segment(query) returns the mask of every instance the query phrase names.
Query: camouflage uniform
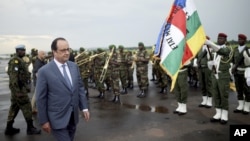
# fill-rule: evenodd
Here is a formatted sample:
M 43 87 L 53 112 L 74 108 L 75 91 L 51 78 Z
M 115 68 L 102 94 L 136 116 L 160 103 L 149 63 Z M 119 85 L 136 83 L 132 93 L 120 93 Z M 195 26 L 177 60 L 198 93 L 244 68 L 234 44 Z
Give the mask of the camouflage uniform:
M 136 73 L 138 85 L 141 91 L 137 97 L 141 98 L 146 96 L 145 94 L 145 90 L 147 89 L 149 84 L 148 79 L 148 63 L 150 58 L 148 52 L 145 50 L 144 45 L 144 44 L 140 42 L 139 45 L 138 43 L 139 48 L 136 55 Z
M 34 68 L 34 65 L 38 55 L 38 50 L 34 48 L 32 48 L 31 51 L 31 58 L 30 56 L 31 60 L 31 63 Z M 36 86 L 36 81 L 37 77 L 36 79 L 36 74 L 32 73 L 33 86 Z M 32 71 L 33 73 L 33 70 Z
M 110 59 L 109 65 L 112 72 L 111 78 L 112 84 L 112 88 L 114 96 L 113 100 L 112 101 L 112 102 L 119 103 L 120 101 L 120 90 L 119 81 L 120 83 L 119 70 L 120 70 L 119 67 L 119 63 L 117 62 L 118 54 L 116 51 L 116 49 L 115 45 L 110 45 L 111 48 L 114 48 L 114 50 L 111 58 Z
M 127 94 L 127 86 L 128 84 L 127 79 L 128 75 L 127 68 L 127 62 L 126 53 L 124 52 L 124 48 L 121 44 L 118 48 L 119 48 L 119 52 L 117 57 L 117 61 L 119 65 L 119 73 L 122 86 L 122 89 L 121 93 L 123 94 Z
M 28 84 L 27 80 L 30 78 L 30 74 L 27 69 L 26 64 L 23 59 L 18 56 L 18 54 L 9 60 L 8 65 L 9 85 L 9 86 L 11 93 L 11 105 L 9 111 L 6 132 L 5 130 L 5 134 L 15 134 L 19 132 L 19 129 L 16 129 L 12 127 L 12 126 L 17 115 L 20 109 L 21 109 L 22 112 L 27 123 L 27 134 L 40 134 L 41 131 L 36 129 L 33 125 L 32 114 L 31 103 L 29 98 L 28 95 L 29 90 L 28 89 Z M 20 45 L 16 47 L 16 50 L 20 50 L 25 51 L 25 47 L 24 45 Z
M 128 83 L 127 88 L 133 88 L 133 80 L 134 66 L 132 66 L 133 64 L 133 56 L 131 51 L 128 51 L 127 56 L 127 69 L 128 75 L 127 79 Z
M 104 98 L 105 88 L 104 83 L 99 81 L 100 78 L 103 70 L 103 68 L 105 64 L 105 56 L 97 56 L 96 58 L 95 56 L 94 63 L 94 75 L 95 83 L 97 88 L 100 93 L 97 97 L 100 98 Z M 98 48 L 97 51 L 97 53 L 102 53 L 103 51 L 102 49 Z
M 89 97 L 88 86 L 88 80 L 90 72 L 90 62 L 87 62 L 83 64 L 81 62 L 82 60 L 90 58 L 89 57 L 89 56 L 85 51 L 84 53 L 85 49 L 81 47 L 79 51 L 80 55 L 79 53 L 80 56 L 79 57 L 75 56 L 77 57 L 75 61 L 78 65 L 80 70 L 80 72 L 83 82 L 86 92 L 87 99 Z

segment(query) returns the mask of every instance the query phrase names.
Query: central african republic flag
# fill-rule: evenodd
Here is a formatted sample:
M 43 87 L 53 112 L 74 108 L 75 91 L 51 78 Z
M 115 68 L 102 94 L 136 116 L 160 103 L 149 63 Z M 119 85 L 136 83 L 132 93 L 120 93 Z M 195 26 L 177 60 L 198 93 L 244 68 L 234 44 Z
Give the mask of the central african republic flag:
M 178 74 L 178 70 L 188 61 L 195 57 L 198 52 L 204 43 L 206 38 L 204 30 L 201 23 L 195 6 L 193 0 L 175 0 L 169 15 L 163 25 L 160 32 L 156 45 L 154 53 L 154 57 L 159 57 L 161 60 L 160 64 L 166 73 L 170 76 L 172 80 L 171 91 L 173 90 Z

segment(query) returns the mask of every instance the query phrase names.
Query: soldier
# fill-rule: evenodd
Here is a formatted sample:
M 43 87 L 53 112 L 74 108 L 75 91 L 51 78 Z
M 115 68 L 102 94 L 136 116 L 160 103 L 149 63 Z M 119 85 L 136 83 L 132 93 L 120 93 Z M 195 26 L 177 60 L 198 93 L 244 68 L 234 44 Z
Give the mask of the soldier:
M 20 132 L 20 129 L 16 128 L 13 127 L 14 120 L 16 117 L 20 109 L 21 109 L 27 124 L 27 134 L 29 135 L 36 134 L 40 134 L 41 130 L 36 129 L 33 125 L 32 114 L 32 112 L 30 100 L 28 96 L 27 85 L 27 78 L 29 74 L 26 65 L 25 67 L 25 63 L 22 58 L 23 57 L 25 56 L 25 46 L 23 45 L 20 45 L 16 46 L 16 55 L 12 58 L 10 60 L 8 64 L 9 85 L 9 87 L 11 91 L 11 105 L 9 111 L 7 125 L 5 132 L 6 135 L 13 135 Z
M 88 59 L 89 57 L 88 53 L 87 52 L 83 52 L 86 50 L 82 47 L 80 47 L 79 51 L 80 55 L 75 57 L 75 61 L 78 65 L 80 70 L 80 72 L 83 82 L 86 92 L 86 96 L 88 100 L 89 96 L 88 85 L 88 80 L 90 72 L 90 62 L 87 62 L 83 64 L 82 65 L 81 60 Z
M 98 98 L 103 99 L 105 94 L 105 88 L 104 83 L 99 81 L 99 80 L 101 77 L 102 72 L 105 64 L 105 56 L 97 56 L 96 58 L 95 56 L 94 63 L 94 77 L 96 86 L 99 92 L 99 95 L 95 98 Z M 103 49 L 99 48 L 97 50 L 97 54 L 104 52 Z
M 32 67 L 34 67 L 34 65 L 38 55 L 38 50 L 34 48 L 32 48 L 31 51 L 31 61 Z M 32 74 L 33 86 L 37 85 L 36 84 L 36 74 L 33 73 L 33 70 L 34 68 L 32 68 Z
M 213 94 L 213 98 L 215 102 L 215 106 L 216 114 L 209 120 L 212 122 L 219 122 L 222 124 L 226 124 L 228 120 L 228 107 L 229 109 L 228 100 L 229 92 L 230 74 L 229 70 L 230 66 L 230 62 L 232 58 L 233 52 L 232 48 L 230 46 L 226 46 L 227 36 L 225 33 L 219 33 L 218 36 L 217 41 L 218 45 L 215 44 L 209 40 L 206 40 L 205 44 L 208 45 L 216 52 L 213 60 L 208 62 L 208 66 L 212 71 L 212 82 Z
M 136 73 L 138 85 L 140 89 L 140 93 L 137 96 L 137 97 L 142 98 L 146 96 L 145 91 L 148 87 L 149 84 L 148 79 L 148 63 L 150 58 L 148 53 L 145 48 L 143 43 L 141 42 L 139 42 L 138 45 L 138 50 L 137 52 L 135 62 L 136 60 Z
M 119 72 L 120 70 L 118 60 L 118 53 L 116 51 L 116 46 L 114 45 L 110 45 L 109 47 L 111 51 L 113 48 L 113 53 L 110 59 L 109 65 L 112 72 L 111 79 L 112 88 L 114 96 L 114 97 L 111 101 L 115 103 L 120 103 L 120 88 L 119 84 L 120 80 L 119 73 L 121 72 Z
M 160 58 L 158 58 L 154 61 L 156 61 L 156 65 L 155 63 L 156 68 L 156 72 L 159 73 L 158 79 L 159 85 L 161 89 L 162 90 L 158 93 L 162 94 L 166 94 L 167 93 L 168 79 L 169 81 L 168 76 L 165 72 L 162 67 L 161 68 L 159 64 L 160 62 Z
M 246 42 L 247 38 L 244 34 L 239 34 L 238 37 L 238 48 L 237 46 L 234 50 L 234 56 L 232 61 L 234 65 L 233 66 L 232 70 L 232 74 L 234 74 L 235 83 L 237 94 L 238 103 L 238 107 L 234 110 L 234 113 L 240 113 L 247 114 L 249 113 L 250 99 L 250 87 L 248 86 L 247 85 L 245 77 L 244 78 L 245 70 L 246 66 L 250 64 L 244 64 L 244 59 L 243 54 L 245 49 L 246 50 L 245 53 L 248 52 L 249 47 L 246 46 Z
M 134 72 L 133 59 L 132 51 L 128 51 L 127 56 L 127 67 L 128 77 L 128 81 L 127 79 L 128 83 L 127 88 L 131 88 L 132 90 L 133 86 L 133 74 Z
M 203 45 L 203 46 L 199 52 L 198 52 L 197 56 L 197 60 L 198 72 L 201 85 L 202 98 L 202 102 L 197 106 L 202 107 L 211 108 L 212 106 L 212 91 L 211 74 L 212 73 L 211 71 L 208 67 L 207 62 L 210 60 L 212 60 L 212 57 L 211 49 L 209 49 L 207 45 Z M 207 35 L 207 39 L 209 40 L 210 39 Z
M 187 81 L 188 71 L 187 72 L 188 68 L 189 67 L 191 66 L 191 62 L 189 61 L 185 63 L 183 67 L 179 69 L 179 74 L 178 74 L 176 82 L 174 88 L 174 92 L 176 96 L 177 100 L 178 107 L 177 108 L 174 112 L 174 114 L 183 115 L 187 113 L 187 107 L 186 103 L 187 105 L 188 93 L 188 85 L 186 79 Z
M 128 86 L 127 79 L 128 75 L 127 68 L 127 62 L 126 53 L 124 51 L 124 47 L 121 45 L 118 46 L 119 50 L 117 58 L 117 61 L 119 65 L 119 76 L 121 81 L 122 87 L 121 95 L 122 94 L 127 94 L 127 84 Z

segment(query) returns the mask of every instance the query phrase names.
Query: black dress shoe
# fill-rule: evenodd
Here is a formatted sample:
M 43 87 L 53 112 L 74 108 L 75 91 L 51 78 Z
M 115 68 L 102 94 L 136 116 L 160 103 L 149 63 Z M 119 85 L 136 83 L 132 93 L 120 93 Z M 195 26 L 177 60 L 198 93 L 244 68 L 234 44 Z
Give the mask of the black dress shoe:
M 205 105 L 201 104 L 199 104 L 198 107 L 205 107 Z
M 186 114 L 187 113 L 179 112 L 178 115 L 181 116 Z
M 248 115 L 250 113 L 246 111 L 242 111 L 242 112 L 244 115 Z
M 175 111 L 177 110 L 173 111 L 174 114 L 179 114 L 179 111 Z
M 235 109 L 233 112 L 236 113 L 242 113 L 242 110 Z
M 220 123 L 224 125 L 225 124 L 227 124 L 227 121 L 225 120 L 221 120 Z
M 208 109 L 212 107 L 213 106 L 205 105 L 205 108 L 209 108 Z
M 219 119 L 212 118 L 211 117 L 210 122 L 219 122 L 221 120 Z

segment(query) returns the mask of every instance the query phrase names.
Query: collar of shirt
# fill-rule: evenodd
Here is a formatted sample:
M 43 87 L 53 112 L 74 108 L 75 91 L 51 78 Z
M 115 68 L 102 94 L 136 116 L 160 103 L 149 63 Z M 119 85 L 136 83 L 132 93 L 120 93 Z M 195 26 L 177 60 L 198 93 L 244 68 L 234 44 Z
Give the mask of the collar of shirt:
M 59 62 L 54 58 L 54 61 L 59 69 L 62 75 L 64 75 L 63 70 L 62 64 L 63 66 L 63 64 Z M 69 69 L 67 63 L 64 63 L 66 71 L 71 82 L 72 85 L 72 80 Z
M 240 53 L 244 50 L 245 46 L 245 45 L 241 46 L 238 46 L 238 49 Z

